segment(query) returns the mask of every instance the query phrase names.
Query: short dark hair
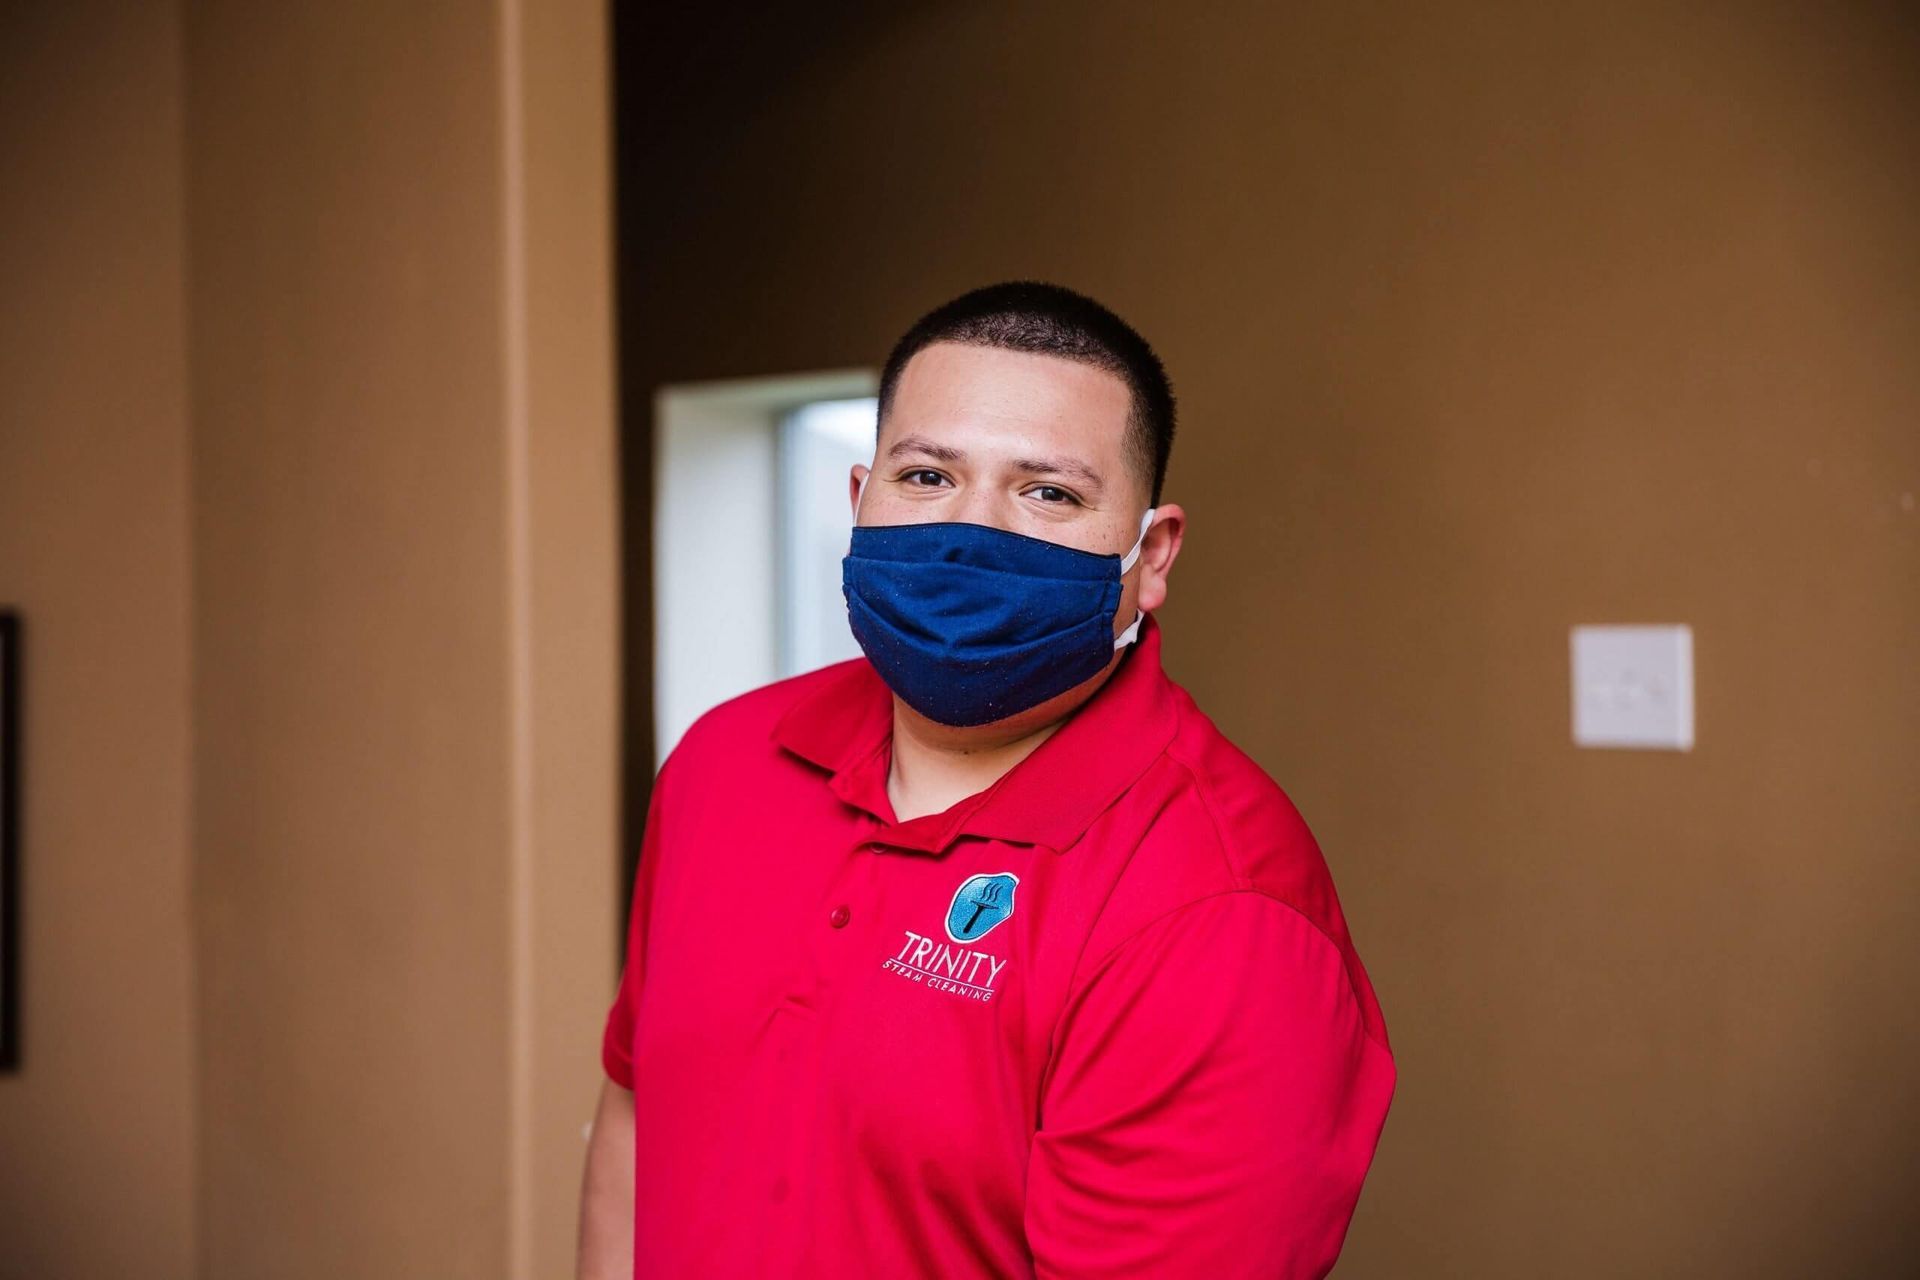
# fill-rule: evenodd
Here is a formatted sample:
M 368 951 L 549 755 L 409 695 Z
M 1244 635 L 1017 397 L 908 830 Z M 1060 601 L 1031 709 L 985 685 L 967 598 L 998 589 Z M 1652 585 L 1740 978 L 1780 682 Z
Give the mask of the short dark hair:
M 1159 503 L 1175 430 L 1175 402 L 1171 384 L 1160 359 L 1147 342 L 1117 314 L 1094 300 L 1060 285 L 1020 279 L 976 288 L 932 310 L 915 322 L 894 346 L 883 368 L 878 395 L 878 416 L 883 422 L 900 376 L 912 356 L 933 343 L 949 342 L 1055 356 L 1095 366 L 1121 377 L 1130 390 L 1132 402 L 1126 450 L 1149 485 L 1151 503 Z

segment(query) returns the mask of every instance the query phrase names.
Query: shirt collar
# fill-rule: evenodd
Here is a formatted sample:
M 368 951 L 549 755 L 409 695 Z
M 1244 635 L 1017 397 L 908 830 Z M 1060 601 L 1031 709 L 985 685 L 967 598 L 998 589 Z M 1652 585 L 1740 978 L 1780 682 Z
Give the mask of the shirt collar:
M 1177 723 L 1172 687 L 1161 665 L 1160 626 L 1149 615 L 1131 649 L 1105 684 L 1035 751 L 987 789 L 935 814 L 895 823 L 885 787 L 891 757 L 892 693 L 867 661 L 856 660 L 801 699 L 777 722 L 772 735 L 777 745 L 831 774 L 828 785 L 843 801 L 874 816 L 883 826 L 870 839 L 879 844 L 939 855 L 964 834 L 1065 850 L 1149 768 L 1171 742 Z

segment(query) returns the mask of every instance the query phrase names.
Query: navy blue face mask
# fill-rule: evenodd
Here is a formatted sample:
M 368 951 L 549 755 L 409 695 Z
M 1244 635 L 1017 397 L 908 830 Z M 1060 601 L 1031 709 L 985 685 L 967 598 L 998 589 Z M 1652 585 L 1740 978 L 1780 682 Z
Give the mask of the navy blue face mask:
M 908 705 L 934 722 L 957 727 L 982 725 L 1019 714 L 1077 686 L 1103 670 L 1116 651 L 1136 638 L 1143 614 L 1116 638 L 1112 628 L 1122 595 L 1121 578 L 1135 563 L 1154 510 L 1148 509 L 1135 544 L 1124 556 L 1089 552 L 989 526 L 951 522 L 855 528 L 843 567 L 843 587 L 854 637 L 887 685 Z

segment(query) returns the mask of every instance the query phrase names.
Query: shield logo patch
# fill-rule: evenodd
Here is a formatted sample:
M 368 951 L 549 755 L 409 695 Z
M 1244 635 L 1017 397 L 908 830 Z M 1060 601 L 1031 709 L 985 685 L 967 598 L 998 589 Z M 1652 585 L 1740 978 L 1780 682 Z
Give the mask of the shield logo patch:
M 974 875 L 963 882 L 956 891 L 946 916 L 945 927 L 949 938 L 956 942 L 972 943 L 1012 915 L 1018 877 L 1011 873 L 1002 873 Z

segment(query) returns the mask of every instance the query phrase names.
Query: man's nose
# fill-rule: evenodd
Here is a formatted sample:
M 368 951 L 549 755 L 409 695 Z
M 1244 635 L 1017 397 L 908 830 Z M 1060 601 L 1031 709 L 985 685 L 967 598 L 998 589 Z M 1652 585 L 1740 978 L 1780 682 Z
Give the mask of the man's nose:
M 962 493 L 950 518 L 956 521 L 1008 529 L 1012 528 L 1013 515 L 1012 500 L 1004 494 L 980 487 L 972 487 Z

